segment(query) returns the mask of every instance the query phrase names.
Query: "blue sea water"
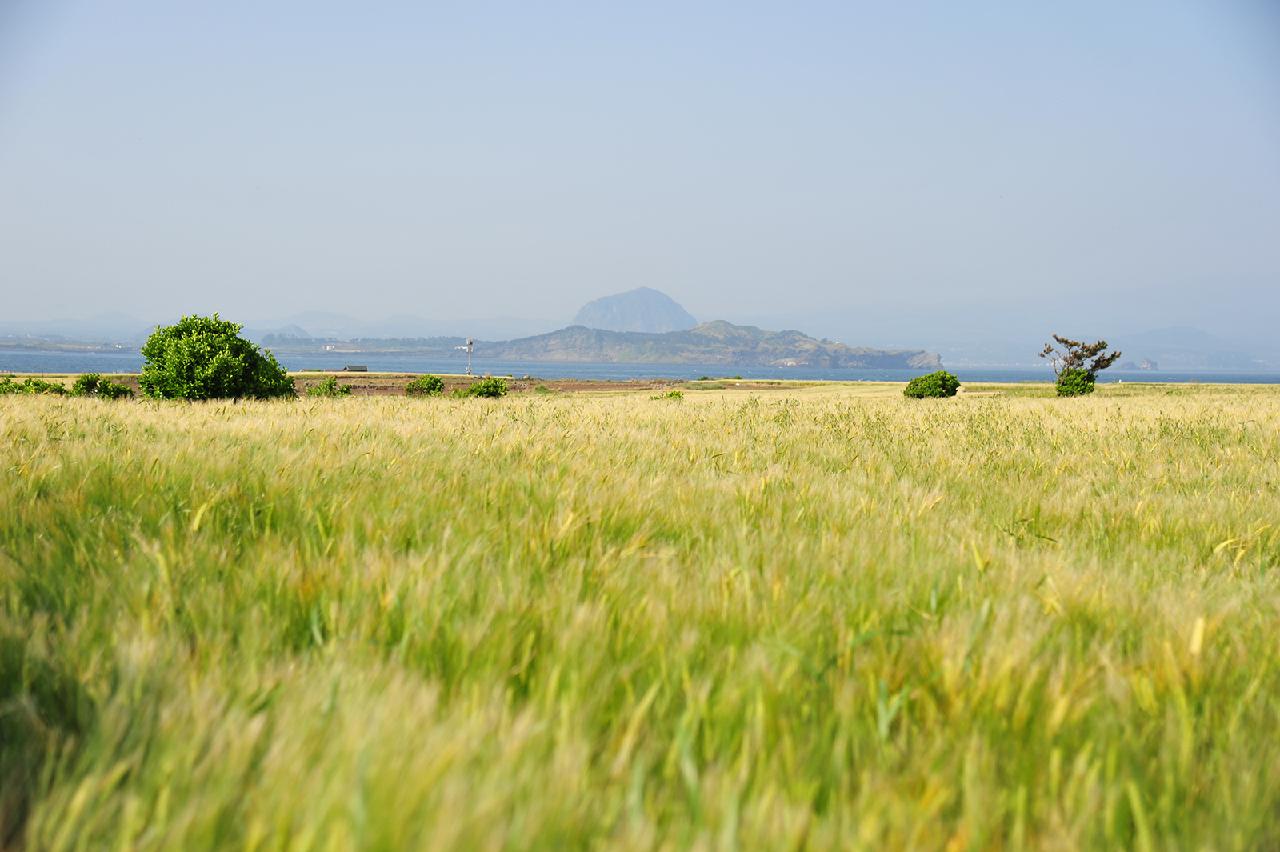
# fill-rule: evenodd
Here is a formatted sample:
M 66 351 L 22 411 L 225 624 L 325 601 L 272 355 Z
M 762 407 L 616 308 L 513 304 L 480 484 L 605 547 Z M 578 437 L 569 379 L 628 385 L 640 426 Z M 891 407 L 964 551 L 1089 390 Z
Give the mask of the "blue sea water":
M 740 376 L 745 379 L 785 379 L 839 381 L 905 381 L 926 371 L 917 369 L 851 369 L 726 367 L 721 365 L 520 362 L 476 359 L 472 367 L 477 374 L 528 376 L 550 379 L 576 378 L 598 380 L 652 379 L 656 378 L 693 379 L 703 376 Z M 135 373 L 141 370 L 142 356 L 135 351 L 93 353 L 0 349 L 0 373 Z M 465 358 L 435 359 L 411 355 L 359 353 L 321 353 L 277 356 L 288 370 L 332 370 L 359 363 L 374 371 L 425 373 L 462 373 L 465 368 Z M 1119 371 L 1112 369 L 1100 375 L 1100 382 L 1163 382 L 1280 383 L 1280 372 L 1176 371 Z M 957 367 L 949 369 L 964 382 L 1017 382 L 1052 381 L 1052 372 L 1046 368 Z

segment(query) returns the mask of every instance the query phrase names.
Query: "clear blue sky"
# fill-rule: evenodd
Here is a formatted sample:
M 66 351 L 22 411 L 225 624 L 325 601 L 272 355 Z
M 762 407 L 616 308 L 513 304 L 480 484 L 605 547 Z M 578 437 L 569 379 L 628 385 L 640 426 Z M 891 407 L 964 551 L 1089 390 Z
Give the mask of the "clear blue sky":
M 235 0 L 199 4 L 150 0 L 0 0 L 0 313 L 11 319 L 85 316 L 113 309 L 156 320 L 199 309 L 252 320 L 319 308 L 372 319 L 397 313 L 442 317 L 504 316 L 567 319 L 586 299 L 645 284 L 668 292 L 698 316 L 794 326 L 860 343 L 892 338 L 923 345 L 950 325 L 985 335 L 1061 312 L 1073 321 L 1040 323 L 1089 333 L 1096 309 L 1107 329 L 1184 324 L 1261 336 L 1280 316 L 1280 4 L 1263 0 L 1083 0 L 1069 3 L 943 2 L 356 3 Z

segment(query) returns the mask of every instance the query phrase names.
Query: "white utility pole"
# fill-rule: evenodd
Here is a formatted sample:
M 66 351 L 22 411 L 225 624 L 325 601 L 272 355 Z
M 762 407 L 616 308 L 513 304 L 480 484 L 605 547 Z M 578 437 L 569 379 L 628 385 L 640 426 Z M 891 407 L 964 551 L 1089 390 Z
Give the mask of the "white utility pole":
M 465 350 L 467 353 L 467 360 L 466 375 L 470 377 L 472 374 L 472 354 L 474 346 L 474 340 L 471 338 L 467 338 L 465 345 L 455 347 L 456 350 Z

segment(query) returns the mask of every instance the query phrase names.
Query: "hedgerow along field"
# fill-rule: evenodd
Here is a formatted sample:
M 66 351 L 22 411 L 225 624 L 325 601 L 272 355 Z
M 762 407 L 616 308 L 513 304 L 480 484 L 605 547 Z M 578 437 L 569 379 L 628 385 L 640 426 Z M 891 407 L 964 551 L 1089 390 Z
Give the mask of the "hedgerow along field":
M 0 398 L 0 430 L 8 451 L 0 476 L 0 769 L 6 844 L 45 848 L 746 847 L 988 848 L 995 847 L 1273 848 L 1280 844 L 1280 400 L 1276 388 L 1102 388 L 1091 398 L 1063 400 L 1005 395 L 906 401 L 899 385 L 769 392 L 452 399 L 360 398 L 193 404 L 26 397 Z

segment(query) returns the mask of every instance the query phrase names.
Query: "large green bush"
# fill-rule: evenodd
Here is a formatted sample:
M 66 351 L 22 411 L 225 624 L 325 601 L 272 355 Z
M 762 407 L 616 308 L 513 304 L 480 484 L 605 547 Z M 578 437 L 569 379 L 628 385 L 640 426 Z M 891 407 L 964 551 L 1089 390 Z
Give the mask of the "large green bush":
M 269 398 L 296 395 L 293 382 L 272 354 L 240 336 L 241 325 L 220 319 L 216 313 L 212 317 L 186 316 L 174 325 L 157 328 L 141 349 L 145 362 L 139 383 L 144 392 L 150 397 L 195 400 L 222 398 Z
M 910 398 L 939 398 L 955 396 L 960 386 L 960 382 L 956 376 L 948 372 L 940 370 L 933 373 L 917 377 L 911 380 L 904 390 L 904 395 Z
M 444 389 L 444 382 L 440 377 L 433 375 L 423 375 L 410 381 L 406 386 L 406 394 L 412 396 L 433 396 L 440 395 Z
M 129 397 L 133 397 L 133 391 L 125 385 L 113 382 L 97 373 L 88 373 L 78 377 L 72 388 L 72 396 L 92 396 L 113 399 Z
M 1082 396 L 1092 393 L 1095 389 L 1095 378 L 1088 370 L 1080 368 L 1068 368 L 1062 370 L 1057 377 L 1056 384 L 1057 396 L 1064 397 Z

